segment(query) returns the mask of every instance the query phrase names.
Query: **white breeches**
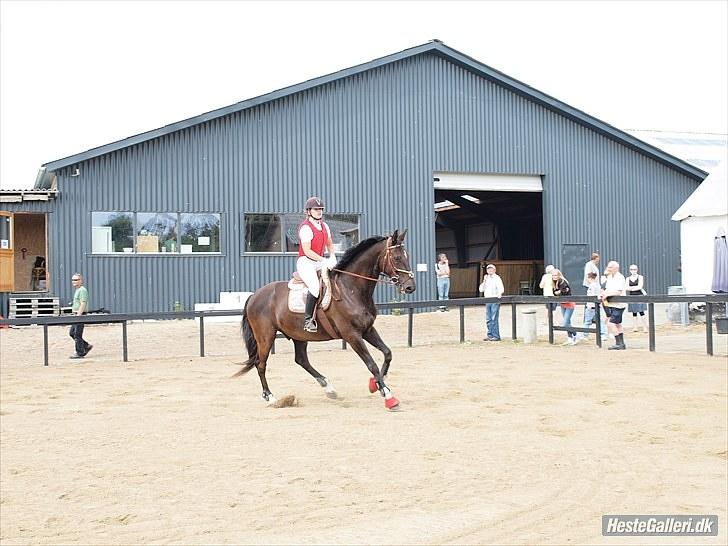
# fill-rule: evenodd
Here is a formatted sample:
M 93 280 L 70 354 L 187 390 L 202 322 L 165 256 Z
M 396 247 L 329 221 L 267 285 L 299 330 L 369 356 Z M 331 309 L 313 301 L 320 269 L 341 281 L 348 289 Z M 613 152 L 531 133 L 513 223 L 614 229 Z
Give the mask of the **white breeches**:
M 309 290 L 309 293 L 318 298 L 319 294 L 319 282 L 317 272 L 324 267 L 331 267 L 330 261 L 326 259 L 322 261 L 314 261 L 305 256 L 300 256 L 297 261 L 297 271 Z

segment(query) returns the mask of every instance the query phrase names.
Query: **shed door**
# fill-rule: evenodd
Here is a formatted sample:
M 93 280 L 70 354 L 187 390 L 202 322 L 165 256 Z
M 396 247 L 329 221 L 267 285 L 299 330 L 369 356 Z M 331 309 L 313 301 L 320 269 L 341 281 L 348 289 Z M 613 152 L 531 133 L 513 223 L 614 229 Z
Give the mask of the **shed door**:
M 586 289 L 582 286 L 584 269 L 585 263 L 590 260 L 590 255 L 587 244 L 562 244 L 561 271 L 568 281 L 570 285 L 573 295 L 585 295 Z
M 14 262 L 13 239 L 13 214 L 9 212 L 4 212 L 0 211 L 0 292 L 9 292 L 14 290 Z

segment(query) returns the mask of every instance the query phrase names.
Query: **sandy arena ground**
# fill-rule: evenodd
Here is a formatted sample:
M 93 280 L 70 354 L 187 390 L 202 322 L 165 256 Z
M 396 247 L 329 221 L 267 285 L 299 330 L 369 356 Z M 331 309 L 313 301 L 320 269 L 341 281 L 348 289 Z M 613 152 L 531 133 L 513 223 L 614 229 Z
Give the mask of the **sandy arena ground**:
M 121 326 L 88 326 L 85 337 L 96 347 L 85 361 L 67 360 L 73 345 L 66 328 L 50 327 L 50 367 L 42 367 L 42 328 L 0 329 L 0 543 L 4 544 L 289 544 L 526 544 L 725 544 L 727 540 L 728 336 L 716 336 L 715 357 L 705 355 L 704 327 L 659 326 L 656 353 L 647 352 L 647 335 L 627 333 L 628 352 L 599 351 L 593 344 L 565 348 L 558 345 L 482 342 L 482 309 L 467 310 L 467 344 L 458 344 L 458 311 L 415 315 L 414 349 L 406 346 L 407 317 L 381 316 L 376 325 L 395 351 L 389 382 L 403 409 L 387 413 L 379 396 L 367 393 L 367 371 L 355 354 L 335 341 L 311 346 L 311 362 L 334 382 L 341 398 L 329 401 L 317 383 L 293 363 L 291 342 L 281 340 L 269 363 L 268 379 L 275 395 L 296 394 L 299 406 L 276 410 L 263 405 L 257 373 L 229 380 L 244 357 L 237 325 L 206 324 L 206 357 L 200 359 L 196 323 L 189 321 L 129 324 L 129 363 L 121 363 Z M 718 514 L 720 536 L 695 538 L 602 538 L 601 514 Z M 500 316 L 504 340 L 511 336 L 508 308 Z

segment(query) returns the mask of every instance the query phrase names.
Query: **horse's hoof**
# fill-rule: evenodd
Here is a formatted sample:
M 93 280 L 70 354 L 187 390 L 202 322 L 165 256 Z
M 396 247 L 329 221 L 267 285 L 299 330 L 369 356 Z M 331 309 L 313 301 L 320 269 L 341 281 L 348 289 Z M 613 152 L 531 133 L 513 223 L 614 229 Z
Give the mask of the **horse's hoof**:
M 385 400 L 385 408 L 391 411 L 395 411 L 400 409 L 400 403 L 398 399 L 393 396 Z
M 328 379 L 324 379 L 324 385 L 322 385 L 324 388 L 326 396 L 330 399 L 334 399 L 338 398 L 338 396 L 337 392 L 330 381 Z
M 369 392 L 371 393 L 375 393 L 378 389 L 377 381 L 376 381 L 375 377 L 371 376 L 369 380 L 369 386 L 368 384 Z

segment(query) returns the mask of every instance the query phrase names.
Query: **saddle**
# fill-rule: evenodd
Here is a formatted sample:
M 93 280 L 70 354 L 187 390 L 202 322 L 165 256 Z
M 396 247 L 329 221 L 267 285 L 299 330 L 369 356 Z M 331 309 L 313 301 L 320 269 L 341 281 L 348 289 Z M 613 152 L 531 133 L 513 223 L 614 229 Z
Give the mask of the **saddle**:
M 305 311 L 305 304 L 308 294 L 308 289 L 298 273 L 294 271 L 291 279 L 288 284 L 289 291 L 288 298 L 288 307 L 291 312 L 303 314 Z M 318 272 L 320 287 L 319 293 L 320 295 L 317 307 L 325 311 L 329 308 L 332 298 L 331 285 L 328 273 L 328 269 L 324 268 Z

